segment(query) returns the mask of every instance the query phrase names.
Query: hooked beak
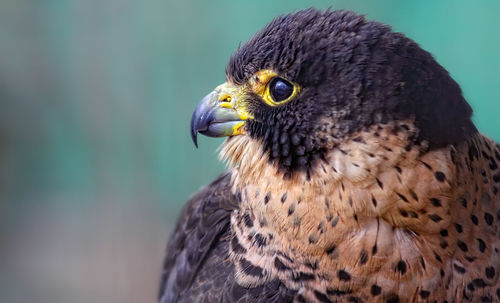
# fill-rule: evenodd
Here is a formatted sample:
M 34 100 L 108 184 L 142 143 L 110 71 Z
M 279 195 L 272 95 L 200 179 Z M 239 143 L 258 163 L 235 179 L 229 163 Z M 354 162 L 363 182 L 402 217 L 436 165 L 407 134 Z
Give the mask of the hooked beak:
M 221 99 L 220 101 L 220 95 L 229 96 L 226 94 L 222 94 L 217 89 L 203 98 L 196 108 L 192 116 L 191 125 L 191 137 L 196 147 L 198 147 L 197 142 L 197 134 L 200 133 L 207 136 L 214 137 L 221 137 L 238 135 L 242 133 L 241 129 L 249 115 L 237 104 L 237 103 L 234 97 Z

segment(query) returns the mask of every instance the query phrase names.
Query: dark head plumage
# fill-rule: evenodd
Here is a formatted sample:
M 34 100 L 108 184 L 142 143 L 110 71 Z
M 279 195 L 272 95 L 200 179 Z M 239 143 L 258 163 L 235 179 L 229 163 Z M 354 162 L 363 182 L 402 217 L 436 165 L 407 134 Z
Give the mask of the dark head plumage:
M 264 142 L 264 150 L 269 151 L 272 161 L 277 161 L 281 169 L 289 171 L 313 166 L 315 159 L 322 158 L 328 144 L 314 135 L 322 126 L 320 122 L 325 117 L 331 120 L 331 135 L 340 141 L 352 134 L 375 124 L 383 124 L 394 120 L 413 119 L 418 132 L 415 136 L 415 141 L 427 141 L 430 149 L 438 148 L 460 142 L 476 131 L 470 119 L 472 110 L 463 97 L 460 88 L 443 67 L 438 64 L 429 53 L 423 50 L 414 42 L 400 33 L 392 32 L 390 27 L 377 22 L 367 21 L 364 17 L 348 11 L 340 11 L 308 9 L 276 18 L 236 51 L 230 60 L 226 70 L 228 80 L 237 84 L 243 84 L 259 70 L 270 69 L 301 86 L 301 91 L 293 100 L 280 106 L 271 107 L 262 102 L 257 95 L 247 95 L 248 108 L 254 119 L 247 121 L 246 129 L 249 135 Z

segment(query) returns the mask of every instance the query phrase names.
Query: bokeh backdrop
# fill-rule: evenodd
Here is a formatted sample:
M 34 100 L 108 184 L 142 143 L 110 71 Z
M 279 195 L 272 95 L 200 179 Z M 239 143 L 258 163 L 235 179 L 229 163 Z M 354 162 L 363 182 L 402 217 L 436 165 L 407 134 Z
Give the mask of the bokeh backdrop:
M 166 239 L 183 204 L 192 193 L 225 169 L 217 160 L 216 149 L 222 140 L 200 138 L 200 148 L 195 150 L 189 135 L 190 116 L 197 102 L 223 80 L 226 61 L 237 47 L 276 15 L 312 6 L 350 9 L 391 25 L 415 40 L 434 55 L 461 85 L 475 112 L 474 119 L 480 130 L 500 141 L 500 37 L 499 33 L 500 1 L 421 0 L 417 1 L 383 0 L 306 1 L 102 0 L 0 0 L 0 302 L 11 303 L 36 302 L 40 303 L 119 302 L 154 302 Z

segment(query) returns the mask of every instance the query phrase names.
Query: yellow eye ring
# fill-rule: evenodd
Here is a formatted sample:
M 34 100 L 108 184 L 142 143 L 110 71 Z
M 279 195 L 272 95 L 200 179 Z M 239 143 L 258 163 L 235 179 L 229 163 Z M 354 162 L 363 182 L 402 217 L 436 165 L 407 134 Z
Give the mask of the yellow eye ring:
M 277 106 L 288 102 L 296 96 L 299 91 L 299 86 L 296 84 L 281 77 L 277 76 L 270 79 L 267 84 L 263 97 L 264 102 L 271 106 Z

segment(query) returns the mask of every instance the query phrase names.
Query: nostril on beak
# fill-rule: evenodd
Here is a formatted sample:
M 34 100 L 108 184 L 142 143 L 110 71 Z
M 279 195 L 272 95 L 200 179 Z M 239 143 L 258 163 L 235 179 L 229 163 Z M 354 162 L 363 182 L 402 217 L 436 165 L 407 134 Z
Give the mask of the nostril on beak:
M 228 95 L 221 97 L 220 101 L 220 106 L 226 108 L 232 108 L 231 101 L 232 101 L 232 97 Z
M 230 103 L 232 101 L 232 97 L 229 95 L 225 95 L 221 96 L 219 100 L 221 101 L 219 102 L 223 102 L 226 103 L 224 102 Z

